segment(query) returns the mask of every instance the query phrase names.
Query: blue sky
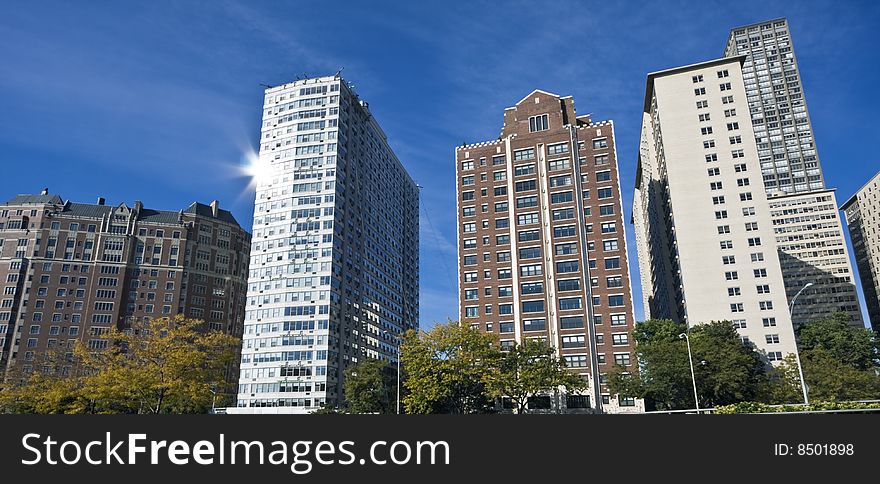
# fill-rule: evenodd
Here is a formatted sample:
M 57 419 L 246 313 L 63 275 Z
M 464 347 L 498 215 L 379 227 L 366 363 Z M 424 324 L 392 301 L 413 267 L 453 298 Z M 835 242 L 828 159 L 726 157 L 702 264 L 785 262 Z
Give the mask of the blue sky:
M 250 228 L 253 194 L 234 168 L 258 141 L 263 84 L 280 84 L 301 75 L 329 75 L 341 68 L 389 135 L 390 143 L 422 188 L 421 309 L 423 325 L 457 316 L 454 145 L 497 138 L 505 109 L 536 88 L 574 97 L 578 113 L 615 121 L 625 207 L 630 208 L 646 72 L 721 57 L 729 28 L 781 16 L 788 16 L 826 179 L 842 202 L 880 168 L 875 145 L 880 138 L 876 92 L 880 55 L 877 48 L 880 6 L 877 2 L 790 1 L 516 2 L 343 2 L 220 1 L 196 2 L 3 2 L 0 18 L 0 199 L 46 187 L 70 200 L 90 202 L 102 195 L 110 204 L 141 199 L 148 207 L 177 210 L 196 200 L 207 203 L 216 198 Z M 638 281 L 632 229 L 628 228 L 631 270 Z M 640 307 L 640 290 L 636 283 L 634 298 Z

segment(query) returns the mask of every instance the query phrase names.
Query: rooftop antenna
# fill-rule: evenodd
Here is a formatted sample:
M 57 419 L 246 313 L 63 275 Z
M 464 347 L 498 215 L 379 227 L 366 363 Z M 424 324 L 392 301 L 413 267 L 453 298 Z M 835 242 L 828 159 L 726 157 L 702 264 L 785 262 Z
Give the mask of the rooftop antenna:
M 339 77 L 341 73 L 344 68 L 344 65 L 342 68 L 341 66 L 335 74 L 334 77 Z
M 270 84 L 260 83 L 260 85 L 267 88 L 272 88 L 276 86 L 268 85 Z

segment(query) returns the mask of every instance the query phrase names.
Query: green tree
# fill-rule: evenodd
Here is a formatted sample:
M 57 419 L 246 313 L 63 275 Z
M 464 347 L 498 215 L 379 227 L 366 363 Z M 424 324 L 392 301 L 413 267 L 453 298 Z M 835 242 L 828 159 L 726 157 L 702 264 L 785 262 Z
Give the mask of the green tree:
M 633 332 L 640 369 L 639 374 L 630 374 L 622 367 L 615 367 L 609 378 L 610 390 L 615 394 L 644 398 L 650 406 L 661 410 L 694 408 L 693 383 L 691 378 L 686 341 L 678 336 L 687 330 L 691 346 L 697 391 L 701 408 L 723 405 L 757 398 L 767 386 L 766 364 L 752 347 L 744 344 L 730 322 L 720 321 L 692 326 L 689 331 L 684 324 L 666 320 L 649 320 L 636 325 Z
M 498 359 L 496 368 L 489 374 L 488 389 L 491 395 L 497 398 L 507 397 L 511 399 L 516 410 L 521 414 L 527 413 L 529 398 L 538 394 L 554 392 L 563 387 L 570 392 L 582 390 L 588 386 L 581 376 L 566 369 L 564 360 L 556 356 L 555 351 L 546 342 L 527 338 L 523 343 L 514 345 Z
M 344 388 L 347 412 L 361 414 L 375 413 L 386 414 L 394 413 L 396 409 L 396 375 L 392 376 L 392 368 L 384 362 L 376 359 L 366 359 L 359 363 L 346 369 Z
M 8 381 L 0 395 L 0 410 L 10 413 L 204 413 L 217 403 L 216 396 L 232 393 L 227 384 L 228 369 L 235 361 L 239 340 L 225 333 L 209 330 L 204 322 L 177 317 L 136 323 L 124 331 L 115 330 L 106 335 L 111 344 L 107 350 L 95 351 L 78 342 L 72 357 L 57 358 L 30 374 L 20 374 Z
M 839 313 L 829 318 L 815 321 L 800 327 L 798 332 L 800 347 L 802 352 L 808 353 L 816 349 L 822 349 L 841 364 L 864 370 L 870 369 L 877 366 L 878 350 L 878 341 L 874 332 L 863 327 L 855 327 L 851 325 L 849 316 L 844 313 Z
M 401 349 L 401 360 L 407 374 L 404 387 L 407 392 L 402 401 L 407 413 L 479 413 L 491 411 L 492 403 L 486 387 L 487 376 L 492 372 L 500 355 L 495 334 L 485 333 L 451 320 L 444 324 L 439 324 L 427 332 L 410 331 L 405 334 Z
M 810 402 L 855 400 L 880 398 L 880 380 L 877 362 L 877 339 L 872 331 L 849 324 L 849 315 L 837 314 L 829 318 L 813 321 L 799 329 L 800 356 Z M 790 355 L 774 371 L 777 378 L 772 378 L 770 388 L 771 397 L 766 400 L 774 403 L 802 403 L 803 399 L 795 355 Z
M 644 398 L 649 406 L 662 410 L 693 408 L 694 404 L 686 344 L 678 335 L 686 331 L 686 325 L 668 320 L 648 320 L 637 324 L 632 332 L 637 358 L 641 370 L 636 374 L 629 372 L 627 368 L 618 365 L 609 373 L 609 389 L 612 393 L 627 396 Z
M 752 345 L 743 343 L 737 331 L 729 321 L 716 321 L 706 324 L 695 325 L 690 331 L 697 387 L 702 407 L 711 407 L 756 399 L 767 382 L 767 363 Z

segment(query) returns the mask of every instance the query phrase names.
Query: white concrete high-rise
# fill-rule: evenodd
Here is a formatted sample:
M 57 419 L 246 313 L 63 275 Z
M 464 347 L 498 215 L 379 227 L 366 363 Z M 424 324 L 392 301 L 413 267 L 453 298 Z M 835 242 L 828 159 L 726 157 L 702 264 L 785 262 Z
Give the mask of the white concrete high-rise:
M 397 362 L 399 338 L 404 331 L 418 328 L 419 276 L 419 190 L 388 144 L 386 136 L 366 105 L 339 75 L 299 80 L 265 90 L 259 157 L 256 163 L 256 193 L 251 258 L 237 407 L 228 409 L 228 413 L 307 413 L 325 405 L 336 406 L 343 402 L 343 377 L 345 368 L 368 357 Z
M 721 320 L 730 320 L 741 336 L 766 353 L 768 361 L 777 362 L 795 350 L 795 341 L 766 193 L 760 175 L 760 166 L 741 66 L 745 58 L 740 55 L 648 74 L 633 213 L 647 317 L 672 319 L 693 325 Z

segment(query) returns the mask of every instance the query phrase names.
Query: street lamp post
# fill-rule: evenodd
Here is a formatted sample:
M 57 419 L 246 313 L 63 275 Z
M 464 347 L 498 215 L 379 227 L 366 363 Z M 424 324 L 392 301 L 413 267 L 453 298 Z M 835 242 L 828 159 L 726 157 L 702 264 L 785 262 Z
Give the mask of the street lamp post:
M 692 355 L 689 340 L 687 332 L 679 334 L 679 339 L 685 339 L 687 345 L 689 361 L 691 375 L 692 377 L 693 388 L 695 401 L 696 410 L 699 411 L 700 410 L 697 390 Z
M 797 346 L 797 339 L 794 332 L 793 308 L 798 297 L 805 290 L 815 284 L 810 282 L 800 289 L 792 299 L 789 309 L 790 317 L 792 320 L 792 332 L 794 339 L 794 348 L 797 366 L 798 367 L 800 382 L 802 389 L 804 405 L 809 406 L 808 394 L 801 363 L 799 355 L 799 350 Z

